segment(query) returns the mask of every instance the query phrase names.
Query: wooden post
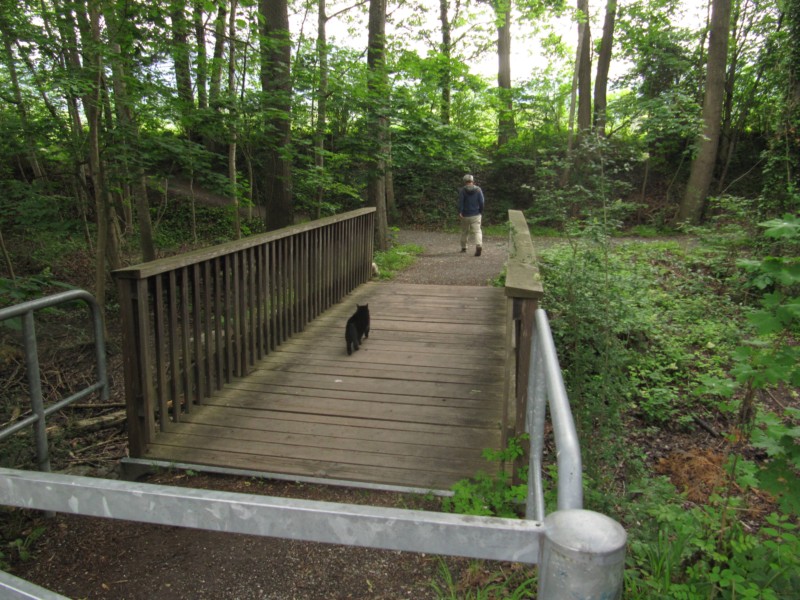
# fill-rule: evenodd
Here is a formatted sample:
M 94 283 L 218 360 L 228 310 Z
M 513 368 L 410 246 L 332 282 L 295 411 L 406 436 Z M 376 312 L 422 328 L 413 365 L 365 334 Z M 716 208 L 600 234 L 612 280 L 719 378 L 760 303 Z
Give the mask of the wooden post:
M 521 211 L 509 210 L 510 238 L 505 289 L 506 295 L 509 299 L 509 325 L 507 337 L 507 356 L 512 358 L 512 364 L 507 369 L 506 393 L 507 397 L 504 413 L 504 427 L 502 439 L 505 447 L 510 437 L 518 437 L 524 432 L 527 403 L 527 391 L 529 363 L 532 337 L 534 332 L 534 315 L 543 294 L 543 289 L 528 225 Z M 513 472 L 516 483 L 516 474 L 520 466 L 527 463 L 527 457 L 521 457 L 515 462 Z

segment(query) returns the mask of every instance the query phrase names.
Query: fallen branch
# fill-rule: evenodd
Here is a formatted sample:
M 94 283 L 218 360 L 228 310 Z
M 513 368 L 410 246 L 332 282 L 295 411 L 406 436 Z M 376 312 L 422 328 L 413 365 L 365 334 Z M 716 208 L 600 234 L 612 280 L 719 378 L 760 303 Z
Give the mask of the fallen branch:
M 75 430 L 83 432 L 95 431 L 123 424 L 126 419 L 126 411 L 116 411 L 109 414 L 91 418 L 78 420 L 70 426 L 70 430 Z
M 703 419 L 693 414 L 693 420 L 701 426 L 705 430 L 709 433 L 716 437 L 723 437 L 713 426 Z

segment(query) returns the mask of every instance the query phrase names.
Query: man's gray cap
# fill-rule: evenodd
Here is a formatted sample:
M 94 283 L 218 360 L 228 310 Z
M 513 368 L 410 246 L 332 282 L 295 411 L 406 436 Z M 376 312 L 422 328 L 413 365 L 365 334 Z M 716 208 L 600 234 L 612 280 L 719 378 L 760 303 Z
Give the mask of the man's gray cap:
M 463 178 L 464 183 L 472 183 L 474 179 L 472 175 L 470 174 L 466 174 Z

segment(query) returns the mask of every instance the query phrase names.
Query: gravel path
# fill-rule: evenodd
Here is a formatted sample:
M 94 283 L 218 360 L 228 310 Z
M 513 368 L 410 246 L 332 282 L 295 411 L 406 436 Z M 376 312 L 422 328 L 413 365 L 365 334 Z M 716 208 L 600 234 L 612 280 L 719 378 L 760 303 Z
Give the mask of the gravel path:
M 415 244 L 423 247 L 424 251 L 418 258 L 417 262 L 408 269 L 398 274 L 393 280 L 404 283 L 436 284 L 447 285 L 469 285 L 482 286 L 487 285 L 503 271 L 507 257 L 507 238 L 484 236 L 482 256 L 474 257 L 474 244 L 470 244 L 466 253 L 460 253 L 460 233 L 451 233 L 409 230 L 398 232 L 397 241 L 402 244 Z

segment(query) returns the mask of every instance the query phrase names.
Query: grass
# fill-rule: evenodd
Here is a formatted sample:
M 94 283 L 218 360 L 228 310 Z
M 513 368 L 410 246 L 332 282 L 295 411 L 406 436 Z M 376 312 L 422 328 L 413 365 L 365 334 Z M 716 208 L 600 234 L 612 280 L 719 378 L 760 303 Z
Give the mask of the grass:
M 374 253 L 374 261 L 378 267 L 379 271 L 379 277 L 382 281 L 391 279 L 400 271 L 409 267 L 416 261 L 416 257 L 423 252 L 423 248 L 414 244 L 406 244 L 404 245 L 396 245 L 386 251 L 378 251 Z

